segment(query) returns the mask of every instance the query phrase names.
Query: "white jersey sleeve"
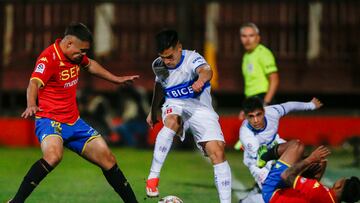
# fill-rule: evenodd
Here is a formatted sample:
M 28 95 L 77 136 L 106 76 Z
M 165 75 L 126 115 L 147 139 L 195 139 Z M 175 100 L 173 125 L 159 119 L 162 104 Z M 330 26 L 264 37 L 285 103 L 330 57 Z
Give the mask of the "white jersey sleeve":
M 280 117 L 284 116 L 289 113 L 295 111 L 300 111 L 315 110 L 316 108 L 315 104 L 311 102 L 288 102 L 280 104 L 276 105 L 273 105 L 265 107 L 266 109 L 267 110 L 275 113 L 276 114 Z
M 205 65 L 209 67 L 210 67 L 203 56 L 202 56 L 198 53 L 194 51 L 193 51 L 190 56 L 190 62 L 191 60 L 190 67 L 191 68 L 193 72 L 197 74 L 196 72 L 197 68 L 198 68 Z

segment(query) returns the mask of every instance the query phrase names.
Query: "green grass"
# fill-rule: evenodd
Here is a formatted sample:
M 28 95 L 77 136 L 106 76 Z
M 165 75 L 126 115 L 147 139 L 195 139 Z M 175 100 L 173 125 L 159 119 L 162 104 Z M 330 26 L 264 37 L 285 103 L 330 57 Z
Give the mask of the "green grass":
M 49 202 L 73 202 L 77 203 L 84 202 L 99 202 L 104 203 L 119 202 L 119 198 L 105 180 L 100 169 L 84 160 L 77 155 L 69 151 L 65 151 L 64 158 L 58 167 L 42 181 L 38 187 L 28 199 L 28 203 Z M 160 188 L 161 196 L 170 195 L 175 195 L 181 198 L 186 202 L 196 203 L 197 202 L 218 202 L 218 197 L 213 178 L 213 167 L 198 152 L 190 151 L 171 151 L 164 165 L 161 176 Z M 0 148 L 0 202 L 4 202 L 14 195 L 23 177 L 31 165 L 42 156 L 40 149 L 34 148 L 16 149 L 4 148 Z M 156 202 L 160 199 L 145 199 L 145 178 L 147 177 L 152 157 L 152 150 L 138 150 L 126 148 L 114 148 L 113 151 L 117 158 L 120 167 L 126 175 L 134 190 L 140 202 L 151 203 Z M 343 176 L 357 175 L 360 174 L 360 169 L 349 168 L 344 166 L 351 163 L 352 156 L 348 153 L 340 152 L 335 152 L 329 159 L 329 168 L 326 174 L 328 180 L 333 181 L 337 178 Z M 253 184 L 253 182 L 248 171 L 242 163 L 242 153 L 232 151 L 227 153 L 228 159 L 235 177 L 249 187 Z

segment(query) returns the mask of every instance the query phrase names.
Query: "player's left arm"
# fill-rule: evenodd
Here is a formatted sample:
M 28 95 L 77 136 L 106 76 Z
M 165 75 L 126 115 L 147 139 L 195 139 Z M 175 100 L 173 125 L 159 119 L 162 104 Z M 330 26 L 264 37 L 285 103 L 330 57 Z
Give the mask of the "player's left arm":
M 139 75 L 123 76 L 117 76 L 113 74 L 107 70 L 101 65 L 94 60 L 90 59 L 89 60 L 90 62 L 87 68 L 90 73 L 98 77 L 106 80 L 116 84 L 131 84 L 134 80 L 139 78 Z
M 198 75 L 198 79 L 193 83 L 192 88 L 195 92 L 200 92 L 205 84 L 207 82 L 211 80 L 213 72 L 208 64 L 204 64 L 197 68 L 196 71 Z

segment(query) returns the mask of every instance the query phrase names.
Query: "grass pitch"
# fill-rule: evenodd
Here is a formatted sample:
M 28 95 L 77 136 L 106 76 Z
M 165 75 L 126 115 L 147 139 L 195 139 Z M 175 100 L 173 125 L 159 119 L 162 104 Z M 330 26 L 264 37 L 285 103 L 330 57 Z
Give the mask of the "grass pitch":
M 45 203 L 49 202 L 56 203 L 64 202 L 71 203 L 93 202 L 104 203 L 119 202 L 119 197 L 108 184 L 102 174 L 101 170 L 83 159 L 69 150 L 65 150 L 63 159 L 59 166 L 46 177 L 27 200 L 28 203 Z M 176 151 L 172 150 L 169 155 L 162 170 L 160 185 L 160 194 L 162 197 L 168 195 L 177 195 L 187 203 L 219 202 L 216 189 L 214 185 L 213 168 L 206 159 L 203 158 L 201 154 L 196 151 Z M 41 157 L 41 152 L 39 148 L 28 148 L 20 149 L 0 148 L 0 202 L 4 202 L 14 195 L 22 179 L 32 164 Z M 145 197 L 145 180 L 148 174 L 152 157 L 152 150 L 140 150 L 125 148 L 112 148 L 113 152 L 117 158 L 120 167 L 128 179 L 139 201 L 139 202 L 150 203 L 158 202 L 159 198 L 150 199 Z M 352 156 L 347 152 L 334 150 L 329 159 L 328 169 L 325 175 L 325 180 L 329 184 L 341 176 L 360 175 L 360 169 L 348 167 L 352 160 Z M 241 181 L 246 187 L 250 187 L 253 183 L 252 179 L 248 171 L 242 163 L 242 153 L 231 151 L 226 153 L 235 178 Z M 235 197 L 233 194 L 233 202 L 237 202 Z

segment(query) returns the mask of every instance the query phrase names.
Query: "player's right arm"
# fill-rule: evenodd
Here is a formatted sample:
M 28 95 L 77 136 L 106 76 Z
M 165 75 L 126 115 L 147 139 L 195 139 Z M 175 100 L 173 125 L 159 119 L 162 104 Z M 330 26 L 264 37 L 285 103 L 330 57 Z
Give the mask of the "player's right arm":
M 21 117 L 26 118 L 33 116 L 37 111 L 41 111 L 41 109 L 37 106 L 36 102 L 38 93 L 38 90 L 41 86 L 42 85 L 40 81 L 36 79 L 31 79 L 28 86 L 27 91 L 27 106 L 26 110 L 22 113 Z
M 154 87 L 152 101 L 150 111 L 148 116 L 146 120 L 148 124 L 151 128 L 158 122 L 157 117 L 157 111 L 160 105 L 163 100 L 164 96 L 164 91 L 162 86 L 161 83 L 157 82 L 155 82 Z
M 249 131 L 245 125 L 242 125 L 240 129 L 240 140 L 243 145 L 244 151 L 244 161 L 243 159 L 244 164 L 248 167 L 251 174 L 254 178 L 257 183 L 262 184 L 267 176 L 267 175 L 269 171 L 267 167 L 260 168 L 256 166 L 257 158 L 257 151 L 259 147 L 259 142 L 257 138 L 250 132 Z

